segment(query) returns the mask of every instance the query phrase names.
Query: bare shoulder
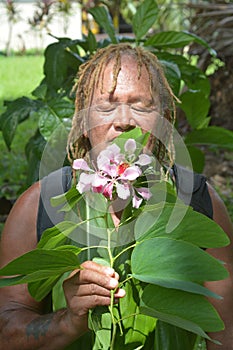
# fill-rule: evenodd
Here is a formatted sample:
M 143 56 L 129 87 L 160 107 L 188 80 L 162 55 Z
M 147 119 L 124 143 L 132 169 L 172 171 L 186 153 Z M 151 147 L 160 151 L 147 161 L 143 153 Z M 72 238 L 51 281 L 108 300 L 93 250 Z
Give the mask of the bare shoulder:
M 229 238 L 230 242 L 230 244 L 225 247 L 214 249 L 208 249 L 209 253 L 219 259 L 229 264 L 229 270 L 231 270 L 232 278 L 233 276 L 233 226 L 225 205 L 222 200 L 212 186 L 208 184 L 208 187 L 213 207 L 213 218 L 216 223 L 225 231 Z
M 18 198 L 9 215 L 6 222 L 1 236 L 0 247 L 0 265 L 1 267 L 5 265 L 10 261 L 27 252 L 35 248 L 37 244 L 37 231 L 36 233 L 37 216 L 40 194 L 40 187 L 39 183 L 35 183 Z M 6 311 L 7 313 L 11 310 L 28 308 L 31 310 L 40 310 L 41 313 L 44 309 L 44 302 L 39 303 L 32 299 L 28 292 L 27 285 L 23 284 L 9 287 L 0 288 L 0 321 L 2 316 Z
M 214 221 L 220 225 L 223 229 L 224 231 L 230 235 L 232 235 L 233 233 L 233 228 L 231 220 L 225 205 L 224 203 L 213 187 L 209 184 L 208 183 L 208 188 L 210 196 L 212 201 L 213 209 L 213 217 Z
M 2 265 L 22 254 L 32 249 L 34 249 L 37 243 L 36 232 L 36 227 L 38 207 L 39 203 L 40 191 L 40 186 L 38 182 L 37 182 L 24 192 L 18 199 L 12 209 L 8 217 L 3 230 L 1 238 L 0 250 L 0 254 L 1 264 Z

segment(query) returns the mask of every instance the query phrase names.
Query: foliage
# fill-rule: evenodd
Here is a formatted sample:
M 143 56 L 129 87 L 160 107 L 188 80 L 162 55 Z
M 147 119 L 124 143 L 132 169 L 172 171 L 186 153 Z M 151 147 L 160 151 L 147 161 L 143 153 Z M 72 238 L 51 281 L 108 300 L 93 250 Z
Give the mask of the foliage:
M 80 263 L 91 255 L 94 261 L 113 267 L 120 274 L 120 287 L 126 289 L 126 297 L 114 304 L 114 289 L 111 294 L 111 303 L 109 307 L 97 307 L 89 313 L 89 326 L 93 332 L 93 340 L 92 349 L 116 350 L 124 346 L 125 349 L 151 349 L 153 342 L 158 348 L 165 349 L 163 340 L 158 334 L 167 333 L 165 342 L 171 342 L 169 349 L 192 349 L 195 342 L 195 335 L 210 339 L 206 332 L 215 332 L 223 329 L 224 325 L 216 311 L 206 297 L 221 298 L 203 286 L 204 281 L 214 281 L 228 277 L 222 262 L 210 256 L 203 248 L 221 247 L 228 244 L 229 240 L 224 232 L 215 222 L 186 206 L 179 201 L 172 183 L 156 176 L 151 187 L 151 177 L 149 190 L 155 195 L 142 202 L 139 208 L 126 201 L 118 228 L 114 226 L 109 209 L 113 202 L 104 193 L 88 192 L 87 196 L 78 192 L 77 186 L 73 185 L 69 191 L 52 200 L 53 205 L 62 205 L 61 210 L 65 212 L 65 220 L 45 231 L 36 249 L 25 254 L 11 262 L 0 270 L 0 275 L 9 277 L 0 279 L 0 287 L 23 283 L 28 283 L 29 292 L 37 300 L 42 300 L 52 290 L 58 304 L 53 307 L 60 308 L 65 300 L 61 297 L 61 279 L 64 273 L 80 268 Z M 129 150 L 128 140 L 134 139 L 137 148 L 134 153 L 144 167 L 145 154 L 140 154 L 148 139 L 139 129 L 135 129 L 114 140 L 114 144 L 125 144 L 126 155 Z M 86 237 L 94 235 L 96 244 L 81 244 L 80 236 L 83 230 Z M 137 188 L 141 184 L 140 176 L 133 180 L 128 180 L 130 186 Z M 126 176 L 116 164 L 120 174 L 116 181 L 126 180 Z M 87 165 L 83 162 L 82 166 L 88 171 Z M 101 164 L 107 168 L 109 162 Z M 125 169 L 136 169 L 134 165 Z M 144 179 L 145 188 L 149 183 Z M 126 165 L 125 156 L 122 165 Z M 183 212 L 182 219 L 178 216 Z M 94 208 L 93 203 L 99 203 Z M 92 242 L 91 237 L 86 242 Z M 163 202 L 158 194 L 162 195 Z M 117 151 L 114 156 L 118 157 Z M 137 160 L 134 164 L 139 164 Z
M 11 152 L 8 151 L 1 133 L 0 138 L 1 155 L 0 164 L 0 171 L 1 175 L 0 180 L 0 197 L 4 197 L 10 200 L 14 200 L 21 193 L 24 188 L 29 185 L 27 182 L 27 174 L 28 164 L 25 155 L 24 148 L 29 138 L 33 136 L 37 124 L 37 120 L 36 116 L 30 115 L 30 117 L 24 122 L 19 125 L 11 147 Z M 3 113 L 5 109 L 3 105 L 3 95 L 6 100 L 18 98 L 24 94 L 28 97 L 32 97 L 30 93 L 34 87 L 39 83 L 42 77 L 43 56 L 30 56 L 20 56 L 0 57 L 0 64 L 5 70 L 1 69 L 0 76 L 2 82 L 0 90 L 0 111 Z M 28 70 L 24 70 L 26 66 Z
M 194 42 L 202 46 L 214 56 L 213 51 L 203 39 L 187 32 L 168 31 L 147 35 L 151 26 L 157 19 L 158 9 L 154 0 L 147 0 L 138 7 L 133 19 L 133 29 L 136 39 L 120 37 L 114 33 L 113 24 L 106 8 L 102 6 L 90 9 L 91 14 L 110 37 L 98 42 L 91 32 L 81 40 L 73 40 L 66 38 L 57 38 L 57 42 L 48 46 L 45 51 L 44 78 L 41 83 L 33 92 L 34 99 L 23 98 L 7 103 L 7 109 L 0 117 L 0 125 L 7 147 L 10 148 L 19 123 L 36 113 L 38 120 L 38 129 L 33 138 L 29 140 L 27 148 L 30 152 L 29 160 L 34 159 L 33 167 L 29 165 L 29 177 L 32 182 L 38 178 L 38 167 L 35 163 L 36 158 L 39 163 L 44 145 L 53 131 L 54 126 L 57 122 L 62 123 L 71 119 L 73 111 L 73 96 L 70 94 L 76 73 L 81 63 L 85 62 L 96 49 L 120 41 L 129 41 L 133 44 L 143 45 L 157 55 L 164 67 L 168 79 L 175 93 L 181 100 L 180 108 L 185 112 L 192 134 L 186 136 L 186 144 L 192 157 L 194 170 L 202 171 L 202 166 L 198 166 L 198 160 L 204 158 L 200 150 L 196 148 L 196 144 L 202 144 L 203 140 L 198 136 L 201 131 L 205 136 L 205 144 L 223 147 L 226 134 L 225 129 L 208 127 L 210 119 L 208 115 L 210 86 L 207 78 L 204 73 L 190 63 L 190 58 L 179 54 L 186 46 Z M 233 137 L 231 132 L 227 133 L 229 142 L 227 147 L 231 148 L 233 144 Z

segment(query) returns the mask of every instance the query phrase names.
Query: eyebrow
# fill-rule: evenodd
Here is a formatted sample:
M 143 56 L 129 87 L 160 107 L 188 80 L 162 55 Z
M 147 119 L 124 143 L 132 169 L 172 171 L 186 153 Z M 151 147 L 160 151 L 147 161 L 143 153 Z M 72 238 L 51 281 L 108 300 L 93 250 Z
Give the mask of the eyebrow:
M 131 98 L 130 95 L 127 102 L 122 102 L 120 101 L 121 99 L 117 97 L 113 99 L 111 99 L 111 94 L 109 94 L 104 96 L 103 96 L 96 99 L 95 102 L 96 105 L 107 102 L 112 103 L 124 103 L 128 104 L 141 103 L 145 104 L 145 106 L 150 106 L 154 104 L 155 104 L 152 98 L 148 99 L 138 97 L 136 98 Z

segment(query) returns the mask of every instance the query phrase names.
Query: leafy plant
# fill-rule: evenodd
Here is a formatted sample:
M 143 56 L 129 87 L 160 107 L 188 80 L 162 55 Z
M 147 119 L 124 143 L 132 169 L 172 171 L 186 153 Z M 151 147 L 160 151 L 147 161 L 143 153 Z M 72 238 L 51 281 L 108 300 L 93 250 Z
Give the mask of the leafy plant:
M 190 58 L 182 54 L 184 48 L 192 43 L 199 44 L 215 56 L 215 53 L 204 40 L 194 34 L 186 32 L 166 31 L 152 34 L 148 34 L 152 24 L 156 22 L 159 9 L 154 0 L 145 0 L 137 9 L 132 22 L 135 39 L 117 36 L 110 16 L 107 9 L 103 6 L 92 8 L 90 12 L 100 27 L 104 29 L 109 38 L 97 42 L 95 37 L 91 32 L 81 40 L 72 40 L 68 38 L 56 38 L 57 42 L 48 46 L 45 51 L 44 78 L 38 87 L 33 92 L 34 100 L 23 97 L 11 102 L 7 102 L 7 109 L 0 117 L 0 126 L 5 141 L 9 149 L 17 129 L 17 125 L 29 117 L 32 113 L 37 115 L 38 121 L 38 129 L 33 137 L 29 140 L 26 153 L 29 163 L 29 182 L 35 181 L 38 177 L 39 164 L 43 149 L 53 131 L 56 123 L 64 123 L 67 129 L 67 122 L 71 120 L 74 108 L 73 97 L 71 93 L 73 83 L 80 64 L 88 60 L 89 56 L 99 48 L 122 41 L 128 41 L 135 45 L 143 45 L 149 50 L 156 54 L 164 67 L 167 78 L 174 92 L 179 98 L 181 102 L 179 106 L 184 112 L 190 127 L 190 133 L 186 134 L 185 142 L 190 153 L 194 170 L 201 172 L 204 164 L 204 156 L 201 151 L 196 145 L 206 144 L 233 149 L 233 133 L 217 127 L 209 127 L 211 118 L 208 114 L 210 86 L 207 78 L 203 72 L 191 64 Z
M 164 349 L 164 341 L 159 334 L 166 333 L 166 341 L 171 341 L 173 350 L 186 349 L 193 349 L 196 335 L 210 339 L 206 332 L 214 332 L 222 330 L 224 325 L 216 311 L 206 297 L 219 298 L 221 297 L 204 287 L 203 282 L 227 278 L 228 274 L 222 263 L 208 254 L 203 248 L 221 247 L 228 244 L 229 240 L 224 232 L 215 222 L 186 206 L 179 201 L 172 183 L 157 177 L 154 178 L 153 186 L 144 180 L 144 186 L 154 195 L 149 198 L 141 197 L 140 206 L 134 205 L 135 190 L 141 186 L 141 178 L 151 167 L 150 157 L 140 153 L 148 140 L 148 135 L 142 135 L 142 131 L 137 128 L 114 140 L 114 144 L 100 153 L 99 157 L 108 151 L 118 159 L 114 179 L 115 193 L 113 188 L 110 196 L 106 190 L 108 185 L 103 184 L 103 191 L 98 193 L 94 189 L 96 177 L 101 175 L 108 166 L 108 160 L 102 164 L 103 168 L 95 169 L 95 175 L 91 181 L 93 192 L 80 186 L 82 173 L 77 175 L 78 186 L 74 184 L 68 192 L 52 199 L 52 206 L 62 205 L 61 210 L 65 212 L 65 220 L 44 232 L 37 248 L 12 261 L 0 270 L 0 275 L 9 277 L 0 279 L 0 287 L 27 282 L 29 291 L 36 300 L 41 300 L 53 290 L 55 309 L 65 306 L 62 291 L 62 281 L 68 272 L 80 267 L 81 262 L 91 256 L 94 261 L 113 267 L 120 275 L 120 287 L 126 289 L 126 297 L 114 304 L 114 289 L 111 293 L 111 303 L 109 307 L 97 307 L 89 313 L 89 326 L 93 333 L 92 350 L 107 349 L 116 350 L 124 346 L 125 349 L 150 349 L 154 345 Z M 114 226 L 109 209 L 116 197 L 122 198 L 117 187 L 122 184 L 127 185 L 131 188 L 132 201 L 126 202 L 118 229 Z M 79 159 L 74 164 L 74 168 L 84 170 L 86 179 L 87 173 L 94 173 L 83 160 Z M 118 157 L 122 141 L 125 149 L 125 158 Z M 82 230 L 88 244 L 82 245 L 80 239 Z M 98 243 L 92 246 L 91 233 L 96 237 Z M 106 172 L 102 178 L 103 182 L 109 175 L 109 181 L 113 180 L 111 175 Z M 177 208 L 182 218 L 173 216 Z M 87 344 L 82 348 L 78 340 L 77 346 L 86 350 Z M 137 175 L 132 181 L 132 171 Z M 162 193 L 163 202 L 157 193 Z M 172 225 L 168 224 L 173 214 Z M 98 203 L 94 208 L 93 203 Z

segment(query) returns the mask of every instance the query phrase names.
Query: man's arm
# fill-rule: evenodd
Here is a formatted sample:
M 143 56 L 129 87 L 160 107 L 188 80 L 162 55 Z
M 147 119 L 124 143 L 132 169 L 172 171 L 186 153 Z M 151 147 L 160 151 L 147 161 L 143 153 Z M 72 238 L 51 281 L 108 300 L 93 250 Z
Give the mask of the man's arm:
M 233 350 L 233 227 L 225 206 L 222 201 L 212 187 L 208 185 L 209 190 L 213 206 L 213 218 L 216 223 L 218 223 L 227 234 L 230 239 L 230 244 L 226 247 L 214 249 L 209 249 L 207 250 L 211 255 L 220 260 L 224 262 L 226 267 L 229 272 L 229 277 L 226 279 L 221 281 L 211 282 L 206 283 L 207 287 L 223 297 L 222 300 L 211 299 L 212 303 L 219 313 L 225 325 L 225 330 L 214 334 L 210 332 L 210 337 L 219 341 L 222 343 L 222 346 L 216 345 L 214 343 L 208 342 L 207 346 L 208 350 Z
M 88 330 L 87 323 L 88 310 L 98 305 L 110 305 L 110 290 L 115 288 L 118 284 L 118 276 L 113 269 L 96 264 L 93 262 L 85 262 L 83 265 L 83 270 L 74 271 L 71 275 L 64 283 L 64 291 L 67 303 L 67 308 L 58 311 L 54 313 L 49 312 L 49 299 L 37 302 L 30 296 L 26 285 L 19 285 L 8 287 L 0 288 L 0 343 L 2 348 L 10 350 L 44 349 L 49 350 L 55 350 L 63 349 L 78 338 Z M 13 259 L 35 248 L 37 244 L 36 225 L 40 191 L 38 182 L 25 192 L 17 201 L 9 215 L 2 234 L 0 249 L 0 266 L 3 266 Z M 120 297 L 124 296 L 124 292 L 120 289 L 115 296 Z

